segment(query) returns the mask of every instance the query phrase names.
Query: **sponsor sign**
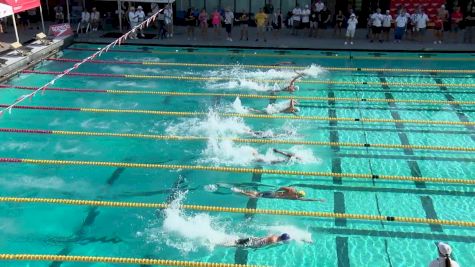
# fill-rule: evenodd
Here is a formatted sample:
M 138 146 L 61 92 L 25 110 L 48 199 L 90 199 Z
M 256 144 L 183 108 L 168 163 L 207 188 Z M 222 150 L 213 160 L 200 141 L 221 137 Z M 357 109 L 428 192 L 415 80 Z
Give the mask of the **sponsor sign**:
M 50 25 L 49 30 L 49 35 L 53 35 L 56 37 L 61 37 L 71 35 L 73 34 L 70 24 L 66 23 L 62 24 L 60 24 Z

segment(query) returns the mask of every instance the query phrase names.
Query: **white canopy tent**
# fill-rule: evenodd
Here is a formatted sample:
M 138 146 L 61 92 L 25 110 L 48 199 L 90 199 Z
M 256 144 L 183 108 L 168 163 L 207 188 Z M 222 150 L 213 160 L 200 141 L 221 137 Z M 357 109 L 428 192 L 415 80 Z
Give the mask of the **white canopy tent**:
M 122 12 L 119 11 L 123 10 L 121 8 L 121 3 L 124 2 L 131 2 L 150 3 L 168 4 L 172 4 L 175 3 L 175 0 L 147 0 L 131 1 L 123 0 L 125 1 L 119 0 L 96 0 L 99 1 L 117 1 L 118 7 L 119 24 L 119 28 L 121 32 L 122 30 Z M 183 1 L 185 0 L 181 0 L 179 1 Z

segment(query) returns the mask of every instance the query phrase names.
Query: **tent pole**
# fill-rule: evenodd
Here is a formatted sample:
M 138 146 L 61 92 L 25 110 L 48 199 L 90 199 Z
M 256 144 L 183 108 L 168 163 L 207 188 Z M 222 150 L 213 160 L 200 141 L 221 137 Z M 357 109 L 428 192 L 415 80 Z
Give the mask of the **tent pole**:
M 119 29 L 121 33 L 122 31 L 122 16 L 121 12 L 122 12 L 120 0 L 117 0 L 118 5 L 118 9 L 119 23 Z
M 42 26 L 42 32 L 46 34 L 47 34 L 45 31 L 45 27 L 43 14 L 42 5 L 39 6 L 40 10 L 40 15 Z
M 19 37 L 17 27 L 15 18 L 15 14 L 12 14 L 13 24 L 15 32 L 16 37 L 16 41 L 19 42 Z
M 67 19 L 68 23 L 71 23 L 70 19 L 69 4 L 69 0 L 66 0 L 66 5 Z

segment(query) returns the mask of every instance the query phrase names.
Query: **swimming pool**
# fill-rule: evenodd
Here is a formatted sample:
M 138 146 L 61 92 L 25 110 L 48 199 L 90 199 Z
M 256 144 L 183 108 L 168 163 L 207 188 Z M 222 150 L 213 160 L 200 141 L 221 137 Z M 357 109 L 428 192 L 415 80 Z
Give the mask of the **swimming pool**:
M 239 208 L 303 211 L 423 218 L 473 222 L 475 218 L 473 180 L 475 170 L 473 116 L 475 56 L 470 54 L 392 53 L 188 48 L 172 47 L 122 46 L 75 70 L 79 75 L 63 77 L 48 90 L 1 119 L 1 158 L 20 159 L 62 160 L 68 162 L 21 162 L 0 164 L 1 196 L 31 198 L 52 198 L 155 203 L 174 203 Z M 420 223 L 354 219 L 196 211 L 171 208 L 165 210 L 4 202 L 0 209 L 0 253 L 16 253 L 129 257 L 278 266 L 423 266 L 436 257 L 434 241 L 445 241 L 454 248 L 454 256 L 462 267 L 475 263 L 475 229 L 470 227 Z M 1 104 L 11 103 L 30 89 L 47 83 L 56 74 L 98 50 L 96 45 L 77 43 L 61 52 L 59 59 L 49 60 L 7 82 L 10 87 L 1 88 Z M 299 116 L 279 114 L 258 114 L 257 119 L 249 108 L 262 111 L 273 101 L 266 97 L 274 87 L 284 87 L 296 71 L 305 73 L 294 96 L 299 102 Z M 216 183 L 262 191 L 272 190 L 280 186 L 292 186 L 305 191 L 308 198 L 325 198 L 326 203 L 268 199 L 248 199 Z M 240 237 L 284 233 L 289 233 L 293 239 L 290 243 L 263 249 L 239 249 L 222 246 L 225 241 Z M 268 164 L 276 157 L 271 148 L 295 152 L 303 160 L 280 164 Z M 92 264 L 36 262 L 28 266 L 92 266 Z M 404 177 L 462 179 L 456 184 L 453 180 L 423 181 L 404 181 Z M 262 139 L 251 135 L 249 128 L 275 137 Z M 299 68 L 270 66 L 290 60 Z M 112 166 L 98 166 L 83 161 L 122 163 Z M 253 149 L 257 149 L 264 162 L 253 162 Z M 277 104 L 289 100 L 290 94 L 281 92 Z M 231 141 L 225 138 L 253 139 L 255 143 Z M 214 170 L 195 170 L 192 166 L 214 166 Z M 5 262 L 10 266 L 25 266 L 23 262 Z M 190 138 L 167 139 L 159 136 L 185 136 Z M 160 164 L 152 166 L 126 165 L 135 163 Z M 308 145 L 304 141 L 321 142 Z

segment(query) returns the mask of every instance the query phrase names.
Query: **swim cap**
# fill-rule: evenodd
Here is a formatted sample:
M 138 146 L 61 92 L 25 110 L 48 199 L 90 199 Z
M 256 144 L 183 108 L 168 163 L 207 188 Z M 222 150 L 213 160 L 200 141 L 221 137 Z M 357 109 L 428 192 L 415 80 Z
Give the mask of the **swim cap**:
M 306 194 L 305 191 L 301 190 L 297 192 L 297 195 L 300 197 L 305 197 Z
M 290 239 L 290 237 L 287 233 L 283 233 L 283 234 L 279 236 L 279 239 L 282 241 L 286 241 Z
M 447 256 L 451 254 L 452 253 L 452 249 L 448 244 L 441 242 L 436 243 L 436 244 L 438 248 L 439 253 L 444 256 Z

